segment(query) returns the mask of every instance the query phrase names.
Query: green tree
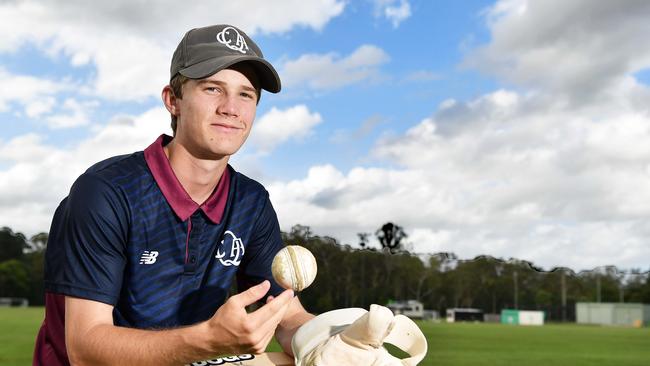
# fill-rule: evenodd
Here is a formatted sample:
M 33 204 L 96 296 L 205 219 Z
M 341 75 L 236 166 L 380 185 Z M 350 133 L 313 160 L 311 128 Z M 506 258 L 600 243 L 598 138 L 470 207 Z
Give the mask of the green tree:
M 383 249 L 387 250 L 391 253 L 395 253 L 399 251 L 404 249 L 403 246 L 404 245 L 403 241 L 408 235 L 406 234 L 401 226 L 388 222 L 378 229 L 375 234 L 378 240 L 381 244 Z
M 44 305 L 44 258 L 48 234 L 46 233 L 40 233 L 31 237 L 28 243 L 29 248 L 24 256 L 24 262 L 29 270 L 30 280 L 30 287 L 29 294 L 27 297 L 31 305 Z
M 48 233 L 42 232 L 32 236 L 27 243 L 27 252 L 42 252 L 45 250 L 48 238 Z
M 11 229 L 7 227 L 3 227 L 0 231 L 0 263 L 12 259 L 22 259 L 24 252 L 28 247 L 28 245 L 25 236 L 21 233 L 14 233 Z
M 0 297 L 28 297 L 30 286 L 30 280 L 29 271 L 26 265 L 22 262 L 16 259 L 12 259 L 1 263 L 0 264 Z
M 631 302 L 650 303 L 650 272 L 643 273 L 638 269 L 633 270 L 626 283 L 624 287 L 625 297 L 625 302 Z
M 487 313 L 499 313 L 502 309 L 516 307 L 523 310 L 544 310 L 551 321 L 575 319 L 575 303 L 579 301 L 596 301 L 596 288 L 600 289 L 601 301 L 619 301 L 621 293 L 625 294 L 625 301 L 650 302 L 650 274 L 638 270 L 624 282 L 620 272 L 614 267 L 577 274 L 566 268 L 546 272 L 529 262 L 512 258 L 508 260 L 481 255 L 471 260 L 460 260 L 452 253 L 439 253 L 424 257 L 405 251 L 403 245 L 406 235 L 401 227 L 388 222 L 375 233 L 384 250 L 368 249 L 368 237 L 372 234 L 362 233 L 358 234 L 360 251 L 341 244 L 334 238 L 316 236 L 308 226 L 295 225 L 289 233 L 282 233 L 287 245 L 302 245 L 310 249 L 316 258 L 319 268 L 318 275 L 312 285 L 299 295 L 308 310 L 318 313 L 338 308 L 356 306 L 365 308 L 374 303 L 384 305 L 390 300 L 417 299 L 424 303 L 425 308 L 437 310 L 442 314 L 450 307 L 478 307 Z

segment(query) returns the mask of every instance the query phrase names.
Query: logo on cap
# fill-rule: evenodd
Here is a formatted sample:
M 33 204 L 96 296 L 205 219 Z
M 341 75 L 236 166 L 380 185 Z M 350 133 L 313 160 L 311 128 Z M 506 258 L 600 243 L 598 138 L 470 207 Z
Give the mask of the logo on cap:
M 249 48 L 243 36 L 233 27 L 229 27 L 231 26 L 225 28 L 217 34 L 217 41 L 223 44 L 230 49 L 241 52 L 241 53 L 245 54 Z

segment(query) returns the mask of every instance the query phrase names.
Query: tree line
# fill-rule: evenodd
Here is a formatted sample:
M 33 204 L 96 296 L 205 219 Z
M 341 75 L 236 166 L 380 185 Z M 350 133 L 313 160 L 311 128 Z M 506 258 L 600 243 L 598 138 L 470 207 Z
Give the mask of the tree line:
M 406 234 L 400 226 L 388 223 L 381 226 L 374 234 L 382 247 L 370 248 L 368 244 L 369 233 L 359 233 L 359 248 L 340 244 L 335 238 L 314 236 L 308 226 L 295 225 L 289 233 L 283 233 L 284 241 L 289 245 L 302 245 L 310 249 L 317 259 L 318 274 L 313 284 L 301 293 L 301 301 L 309 311 L 318 313 L 337 308 L 352 307 L 368 308 L 371 303 L 385 304 L 392 300 L 414 299 L 423 303 L 425 309 L 436 310 L 443 316 L 448 308 L 479 308 L 485 313 L 500 313 L 501 309 L 544 310 L 549 321 L 575 321 L 575 302 L 633 302 L 650 303 L 650 272 L 643 273 L 638 268 L 625 273 L 612 266 L 577 273 L 567 268 L 558 268 L 545 272 L 528 261 L 480 256 L 470 260 L 460 260 L 452 253 L 421 254 L 409 252 L 405 242 Z
M 549 321 L 575 321 L 575 302 L 635 302 L 650 303 L 650 272 L 642 273 L 639 269 L 624 273 L 613 266 L 577 273 L 567 268 L 557 268 L 551 271 L 543 271 L 528 261 L 480 256 L 470 260 L 460 260 L 452 253 L 421 254 L 408 251 L 407 235 L 399 225 L 385 223 L 374 233 L 360 233 L 358 247 L 340 243 L 336 238 L 314 235 L 309 227 L 297 224 L 287 233 L 281 233 L 286 245 L 301 245 L 311 250 L 316 258 L 319 270 L 314 283 L 300 294 L 301 301 L 310 312 L 319 313 L 337 308 L 356 307 L 368 308 L 373 303 L 385 305 L 390 301 L 412 299 L 421 301 L 425 308 L 444 314 L 447 308 L 468 307 L 481 309 L 484 313 L 500 313 L 501 309 L 544 310 Z M 23 297 L 29 300 L 30 305 L 44 305 L 43 275 L 43 259 L 47 241 L 47 233 L 40 233 L 29 238 L 4 226 L 0 231 L 0 297 Z M 368 244 L 372 235 L 376 237 L 380 247 L 373 247 Z
M 47 233 L 40 233 L 35 235 L 28 239 L 23 233 L 13 232 L 9 227 L 3 227 L 0 231 L 0 297 L 14 297 L 27 298 L 30 304 L 37 305 L 43 305 L 44 301 L 44 289 L 43 278 L 44 270 L 43 266 L 44 260 L 44 253 L 47 241 Z

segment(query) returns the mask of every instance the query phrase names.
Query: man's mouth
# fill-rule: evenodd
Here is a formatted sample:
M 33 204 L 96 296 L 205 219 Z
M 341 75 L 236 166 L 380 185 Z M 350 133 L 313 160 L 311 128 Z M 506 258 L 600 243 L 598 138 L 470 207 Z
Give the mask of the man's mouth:
M 241 130 L 241 128 L 237 126 L 228 124 L 220 123 L 214 123 L 210 125 L 224 131 L 234 132 L 240 130 Z

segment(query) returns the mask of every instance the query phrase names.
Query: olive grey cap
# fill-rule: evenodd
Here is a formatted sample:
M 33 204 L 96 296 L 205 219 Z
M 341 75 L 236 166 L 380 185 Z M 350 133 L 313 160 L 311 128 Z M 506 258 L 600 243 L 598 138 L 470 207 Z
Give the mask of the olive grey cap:
M 201 28 L 196 28 L 189 31 L 183 37 L 173 55 L 170 70 L 170 79 L 179 73 L 191 79 L 201 79 L 212 75 L 237 63 L 246 62 L 252 66 L 258 76 L 262 88 L 273 93 L 279 92 L 281 88 L 281 82 L 277 72 L 271 64 L 263 58 L 262 52 L 252 39 L 241 30 L 231 25 L 220 24 Z

